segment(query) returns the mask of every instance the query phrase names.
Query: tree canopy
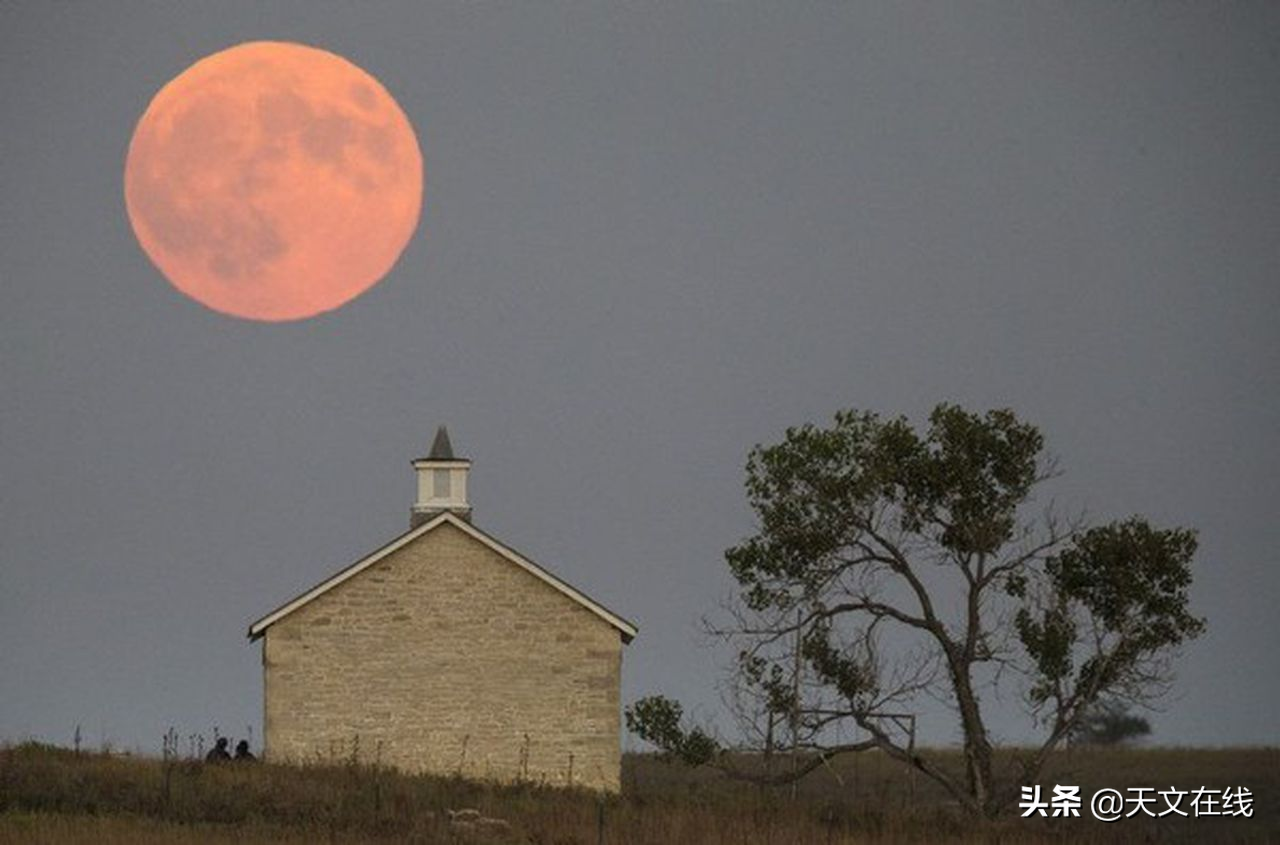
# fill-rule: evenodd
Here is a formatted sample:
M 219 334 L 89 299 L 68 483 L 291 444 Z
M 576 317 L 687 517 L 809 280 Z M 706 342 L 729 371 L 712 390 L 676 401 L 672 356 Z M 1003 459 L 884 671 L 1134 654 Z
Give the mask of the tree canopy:
M 1122 701 L 1107 700 L 1098 702 L 1087 710 L 1072 731 L 1070 737 L 1071 741 L 1089 745 L 1116 745 L 1151 734 L 1151 726 L 1147 719 L 1133 714 L 1130 707 Z
M 902 418 L 884 419 L 871 412 L 842 411 L 826 429 L 810 424 L 788 429 L 782 442 L 750 451 L 745 491 L 759 530 L 724 554 L 739 589 L 726 621 L 713 628 L 740 648 L 733 702 L 749 737 L 771 739 L 775 723 L 787 724 L 793 746 L 811 752 L 806 771 L 832 755 L 876 748 L 932 777 L 972 811 L 994 814 L 1008 800 L 1011 787 L 1036 776 L 1048 756 L 1101 697 L 1141 701 L 1160 694 L 1171 677 L 1169 661 L 1181 644 L 1201 633 L 1205 623 L 1190 612 L 1188 598 L 1196 539 L 1193 530 L 1155 527 L 1139 516 L 1095 527 L 1058 517 L 1051 506 L 1034 513 L 1036 489 L 1056 474 L 1039 431 L 1005 408 L 976 414 L 946 403 L 935 408 L 922 432 Z M 980 691 L 1019 677 L 1030 713 L 1045 731 L 1042 744 L 1021 758 L 1016 777 L 998 785 Z M 683 726 L 678 703 L 652 695 L 627 708 L 627 726 L 640 736 L 692 763 L 723 763 L 719 746 L 708 732 Z M 894 727 L 925 696 L 942 697 L 954 706 L 964 746 L 965 772 L 961 778 L 934 762 Z M 833 740 L 838 726 L 856 727 L 867 739 L 842 743 Z

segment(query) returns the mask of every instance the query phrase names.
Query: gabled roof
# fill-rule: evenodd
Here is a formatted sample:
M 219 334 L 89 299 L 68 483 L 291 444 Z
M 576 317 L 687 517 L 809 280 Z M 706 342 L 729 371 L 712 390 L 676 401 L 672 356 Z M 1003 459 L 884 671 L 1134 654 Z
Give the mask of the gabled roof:
M 401 548 L 442 525 L 449 524 L 465 533 L 598 616 L 619 631 L 624 643 L 629 643 L 639 631 L 634 624 L 619 616 L 517 552 L 501 543 L 469 523 L 446 511 L 422 525 L 407 532 L 263 617 L 250 626 L 248 634 L 251 641 L 262 637 L 268 627 L 294 611 L 355 576 Z

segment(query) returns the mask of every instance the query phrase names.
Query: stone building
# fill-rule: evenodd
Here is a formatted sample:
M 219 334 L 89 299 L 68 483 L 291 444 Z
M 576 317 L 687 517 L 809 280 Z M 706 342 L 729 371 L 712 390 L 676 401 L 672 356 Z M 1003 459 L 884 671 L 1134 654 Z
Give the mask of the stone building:
M 622 646 L 636 636 L 637 627 L 474 525 L 468 497 L 469 460 L 454 457 L 445 428 L 440 428 L 428 457 L 415 460 L 417 499 L 411 511 L 411 529 L 250 625 L 250 640 L 263 639 L 265 758 L 300 763 L 357 758 L 406 770 L 508 781 L 523 780 L 618 791 L 620 778 L 620 675 Z

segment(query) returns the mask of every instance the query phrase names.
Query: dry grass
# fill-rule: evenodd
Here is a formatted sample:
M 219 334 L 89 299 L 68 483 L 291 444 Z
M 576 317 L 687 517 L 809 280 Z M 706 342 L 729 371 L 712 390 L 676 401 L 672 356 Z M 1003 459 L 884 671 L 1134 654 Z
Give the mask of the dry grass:
M 1254 818 L 1128 820 L 1107 826 L 1091 819 L 975 821 L 963 815 L 928 783 L 875 754 L 846 759 L 811 776 L 795 790 L 763 791 L 704 770 L 691 771 L 648 755 L 628 755 L 624 765 L 624 795 L 602 802 L 590 793 L 531 786 L 488 786 L 447 778 L 412 777 L 363 766 L 207 765 L 74 752 L 29 744 L 0 750 L 0 843 L 222 845 L 226 843 L 366 843 L 517 842 L 535 845 L 592 845 L 600 841 L 637 845 L 758 843 L 981 842 L 1280 841 L 1280 750 L 1073 750 L 1058 757 L 1043 783 L 1078 783 L 1086 796 L 1099 787 L 1248 787 L 1254 792 Z M 451 823 L 446 811 L 465 807 L 505 820 L 511 827 L 486 831 Z
M 40 842 L 55 845 L 246 845 L 250 843 L 278 843 L 282 845 L 312 845 L 318 841 L 360 843 L 368 840 L 357 834 L 330 840 L 322 831 L 294 830 L 255 823 L 247 823 L 233 826 L 208 823 L 188 824 L 134 816 L 101 816 L 11 811 L 0 815 L 0 845 L 35 845 Z

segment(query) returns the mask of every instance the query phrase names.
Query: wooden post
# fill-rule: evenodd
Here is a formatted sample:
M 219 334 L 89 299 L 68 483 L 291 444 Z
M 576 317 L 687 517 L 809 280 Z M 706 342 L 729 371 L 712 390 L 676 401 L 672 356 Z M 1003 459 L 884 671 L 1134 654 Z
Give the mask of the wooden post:
M 791 719 L 792 751 L 791 755 L 792 769 L 792 779 L 791 786 L 792 798 L 796 799 L 798 787 L 796 777 L 799 768 L 798 755 L 798 738 L 800 695 L 800 685 L 802 665 L 801 656 L 801 634 L 802 610 L 797 607 L 797 621 L 795 643 L 793 679 L 793 703 Z
M 857 752 L 853 754 L 853 783 L 851 793 L 856 805 L 858 802 L 858 790 L 860 786 L 860 779 L 859 775 L 860 761 L 863 752 Z M 859 729 L 855 723 L 852 734 L 855 744 L 859 738 Z
M 916 721 L 915 715 L 908 716 L 909 736 L 909 753 L 912 759 L 913 763 L 910 769 L 911 773 L 911 801 L 913 809 L 916 805 L 916 766 L 914 765 L 915 755 L 914 751 L 915 747 Z
M 775 715 L 772 709 L 768 709 L 764 753 L 764 767 L 766 779 L 771 778 L 772 774 L 772 759 L 774 747 L 774 731 Z M 768 784 L 763 780 L 759 785 L 759 790 L 762 797 L 764 797 L 768 788 Z

